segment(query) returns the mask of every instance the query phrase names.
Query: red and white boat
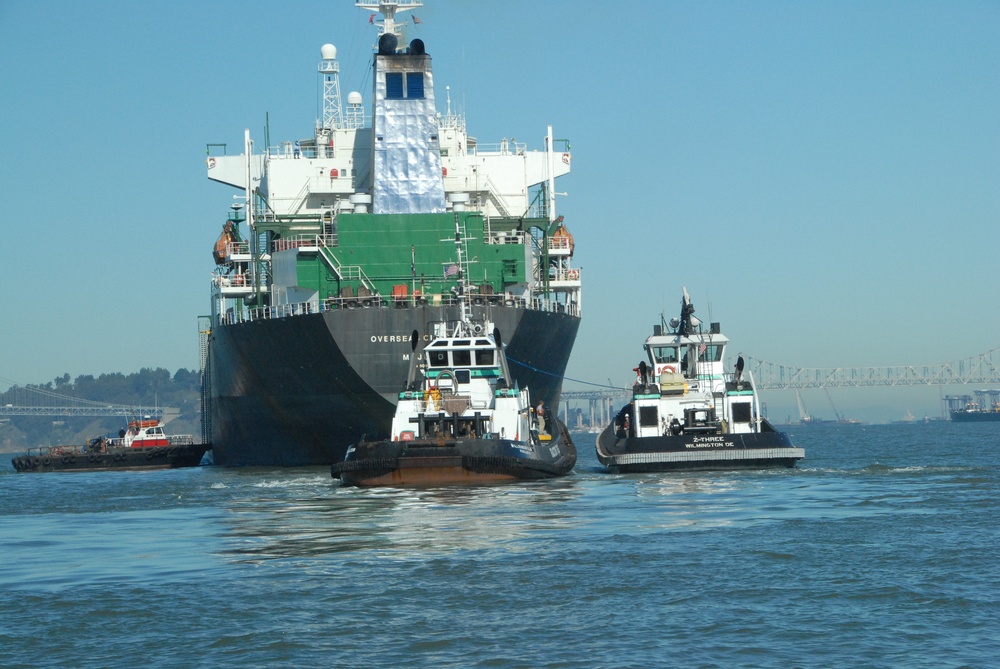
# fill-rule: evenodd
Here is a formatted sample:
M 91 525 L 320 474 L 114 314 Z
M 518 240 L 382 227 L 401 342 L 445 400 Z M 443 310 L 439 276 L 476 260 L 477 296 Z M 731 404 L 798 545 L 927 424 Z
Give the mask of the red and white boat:
M 109 440 L 112 446 L 135 448 L 171 446 L 170 438 L 164 433 L 162 421 L 154 419 L 132 420 L 119 434 L 118 438 Z M 190 444 L 190 438 L 186 435 L 178 435 L 185 438 L 185 442 Z
M 197 466 L 212 445 L 196 443 L 192 435 L 166 435 L 161 420 L 151 419 L 131 420 L 127 427 L 122 429 L 117 437 L 98 437 L 83 445 L 67 445 L 29 449 L 24 455 L 13 458 L 12 463 L 17 472 L 29 472 L 164 469 Z

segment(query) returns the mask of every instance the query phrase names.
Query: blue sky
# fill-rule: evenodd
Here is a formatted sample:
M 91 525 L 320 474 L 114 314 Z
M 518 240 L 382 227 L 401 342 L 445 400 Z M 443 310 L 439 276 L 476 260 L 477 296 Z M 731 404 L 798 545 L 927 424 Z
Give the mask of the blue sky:
M 717 320 L 743 354 L 787 365 L 814 367 L 936 364 L 977 355 L 998 346 L 1000 315 L 995 277 L 1000 215 L 1000 2 L 661 2 L 615 8 L 608 2 L 429 0 L 416 30 L 434 59 L 436 86 L 448 86 L 472 133 L 485 143 L 511 136 L 541 149 L 546 124 L 573 143 L 573 173 L 559 182 L 559 209 L 574 234 L 585 281 L 584 319 L 567 375 L 575 379 L 626 384 L 659 313 L 674 315 L 686 285 L 703 320 Z M 374 33 L 351 0 L 285 3 L 261 2 L 87 3 L 5 0 L 0 5 L 0 114 L 3 252 L 0 264 L 0 378 L 26 383 L 147 367 L 196 368 L 198 359 L 197 316 L 207 312 L 212 247 L 231 200 L 231 191 L 205 178 L 205 143 L 226 143 L 237 153 L 245 127 L 261 142 L 267 113 L 273 141 L 307 137 L 320 110 L 319 47 L 327 41 L 338 46 L 343 90 L 369 91 L 368 61 Z M 938 395 L 970 389 L 832 391 L 842 413 L 938 413 Z M 794 411 L 794 394 L 777 393 L 770 400 L 773 415 Z M 833 417 L 827 398 L 807 398 L 812 413 Z

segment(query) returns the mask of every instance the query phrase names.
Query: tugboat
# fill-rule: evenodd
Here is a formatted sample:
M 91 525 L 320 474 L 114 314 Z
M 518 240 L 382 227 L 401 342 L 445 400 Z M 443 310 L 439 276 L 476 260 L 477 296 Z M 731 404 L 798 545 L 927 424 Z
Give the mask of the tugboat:
M 162 422 L 153 419 L 131 421 L 120 433 L 118 437 L 97 437 L 85 445 L 65 445 L 29 449 L 24 455 L 12 458 L 12 464 L 17 472 L 32 472 L 116 470 L 142 470 L 192 467 L 200 464 L 210 445 L 195 443 L 192 435 L 168 435 L 164 432 Z
M 461 316 L 460 320 L 432 322 L 432 336 L 422 338 L 415 329 L 410 336 L 410 364 L 406 388 L 399 393 L 389 439 L 359 442 L 348 447 L 344 460 L 331 466 L 331 474 L 348 486 L 397 486 L 490 483 L 549 478 L 569 474 L 577 460 L 576 448 L 564 424 L 545 411 L 543 402 L 533 411 L 528 388 L 512 383 L 501 333 L 489 319 L 473 319 L 466 305 L 466 285 L 460 275 L 457 298 Z M 456 228 L 457 253 L 461 267 L 462 247 L 460 231 Z M 418 351 L 421 341 L 429 340 L 426 346 Z
M 711 323 L 707 333 L 703 328 L 688 294 L 684 288 L 680 317 L 654 327 L 654 333 L 643 343 L 647 359 L 639 363 L 631 402 L 623 408 L 599 436 L 596 443 L 597 456 L 602 465 L 615 472 L 645 472 L 679 470 L 711 470 L 780 467 L 792 467 L 805 456 L 804 449 L 794 447 L 788 435 L 775 429 L 761 414 L 752 373 L 744 368 L 742 355 L 738 356 L 733 373 L 726 373 L 723 361 L 728 339 L 722 334 L 718 323 Z

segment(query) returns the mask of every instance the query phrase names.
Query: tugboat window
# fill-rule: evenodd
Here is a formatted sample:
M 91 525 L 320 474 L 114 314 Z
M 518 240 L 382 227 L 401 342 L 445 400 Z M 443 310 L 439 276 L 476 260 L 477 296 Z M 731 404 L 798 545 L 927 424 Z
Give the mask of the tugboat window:
M 466 384 L 470 383 L 471 377 L 471 372 L 466 369 L 464 370 L 456 370 L 455 374 L 456 380 L 458 384 Z
M 751 406 L 749 402 L 741 402 L 732 404 L 732 412 L 733 422 L 738 423 L 749 423 L 751 420 Z
M 485 366 L 489 367 L 494 365 L 494 350 L 475 350 L 476 366 Z
M 431 367 L 448 367 L 448 356 L 447 351 L 430 351 L 429 360 Z
M 699 357 L 699 361 L 717 361 L 721 360 L 723 348 L 723 346 L 715 344 L 711 344 L 706 346 L 704 350 L 698 349 L 700 350 Z
M 658 363 L 676 363 L 678 360 L 677 347 L 658 347 L 654 346 L 653 349 L 654 360 Z
M 471 351 L 467 350 L 457 350 L 452 353 L 454 366 L 471 366 Z
M 639 424 L 642 426 L 650 426 L 654 427 L 658 425 L 658 411 L 656 406 L 649 406 L 647 407 L 639 407 Z

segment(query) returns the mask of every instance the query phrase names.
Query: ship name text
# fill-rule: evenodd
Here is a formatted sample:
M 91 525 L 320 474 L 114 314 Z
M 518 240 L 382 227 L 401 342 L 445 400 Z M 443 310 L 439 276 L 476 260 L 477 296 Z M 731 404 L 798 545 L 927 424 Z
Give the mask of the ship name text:
M 729 441 L 723 436 L 697 436 L 685 447 L 692 448 L 715 447 L 732 447 L 736 445 L 733 442 Z
M 411 335 L 407 334 L 405 335 L 371 335 L 370 339 L 371 343 L 409 343 Z M 425 334 L 421 337 L 422 341 L 430 341 L 430 335 Z

